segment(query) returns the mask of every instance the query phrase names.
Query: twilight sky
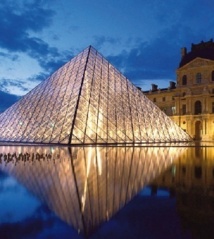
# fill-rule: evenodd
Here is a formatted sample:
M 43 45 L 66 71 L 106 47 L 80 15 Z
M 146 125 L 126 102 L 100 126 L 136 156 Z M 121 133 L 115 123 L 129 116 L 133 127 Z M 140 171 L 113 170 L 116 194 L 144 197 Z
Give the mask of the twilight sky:
M 152 82 L 162 87 L 168 87 L 170 80 L 176 81 L 176 69 L 180 60 L 180 48 L 186 46 L 189 51 L 191 44 L 209 40 L 214 37 L 213 29 L 214 25 L 214 1 L 208 0 L 95 0 L 23 0 L 16 1 L 11 0 L 0 1 L 0 91 L 4 93 L 4 98 L 0 98 L 0 102 L 6 98 L 10 98 L 12 94 L 20 96 L 25 94 L 61 66 L 89 45 L 94 47 L 136 85 L 142 87 L 143 90 L 149 90 Z

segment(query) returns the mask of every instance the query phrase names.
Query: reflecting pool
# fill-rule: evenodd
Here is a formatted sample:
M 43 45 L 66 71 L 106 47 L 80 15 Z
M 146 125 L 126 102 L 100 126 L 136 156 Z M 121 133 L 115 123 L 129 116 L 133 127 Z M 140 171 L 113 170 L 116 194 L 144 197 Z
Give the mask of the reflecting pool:
M 214 219 L 214 148 L 210 145 L 158 145 L 146 147 L 69 147 L 7 146 L 0 146 L 0 238 L 8 239 L 19 238 L 134 238 L 208 238 L 213 231 Z

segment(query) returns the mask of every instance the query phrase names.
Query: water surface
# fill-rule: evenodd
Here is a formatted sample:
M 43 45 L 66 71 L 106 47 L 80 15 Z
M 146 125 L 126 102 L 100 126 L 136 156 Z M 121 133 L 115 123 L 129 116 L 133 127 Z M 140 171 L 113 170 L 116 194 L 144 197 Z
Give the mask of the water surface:
M 214 203 L 214 154 L 213 147 L 180 145 L 157 146 L 153 147 L 75 147 L 71 148 L 61 147 L 9 146 L 0 146 L 0 238 L 108 238 L 209 238 L 212 232 Z

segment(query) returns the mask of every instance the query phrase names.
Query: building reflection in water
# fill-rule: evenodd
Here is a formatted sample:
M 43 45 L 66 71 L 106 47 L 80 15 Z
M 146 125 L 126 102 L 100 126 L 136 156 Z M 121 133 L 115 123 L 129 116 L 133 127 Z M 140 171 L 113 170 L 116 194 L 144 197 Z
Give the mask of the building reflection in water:
M 151 184 L 151 192 L 156 195 L 159 191 L 164 189 L 170 192 L 170 196 L 176 197 L 176 203 L 177 209 L 183 228 L 191 231 L 193 238 L 213 238 L 214 228 L 213 229 L 214 221 L 214 147 L 201 147 L 196 145 L 196 147 L 190 147 L 181 155 L 172 164 L 166 171 L 161 173 Z
M 29 190 L 43 201 L 63 220 L 85 235 L 89 235 L 103 222 L 108 220 L 121 208 L 127 203 L 146 185 L 147 185 L 170 166 L 175 159 L 184 154 L 186 147 L 75 147 L 71 148 L 61 147 L 47 147 L 1 146 L 0 157 L 0 169 L 14 177 Z

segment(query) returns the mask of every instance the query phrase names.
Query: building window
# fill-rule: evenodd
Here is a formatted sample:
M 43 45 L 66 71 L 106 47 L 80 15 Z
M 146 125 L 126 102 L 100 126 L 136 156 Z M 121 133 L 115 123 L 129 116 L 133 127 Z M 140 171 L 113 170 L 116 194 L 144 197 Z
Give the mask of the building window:
M 184 166 L 182 166 L 182 172 L 184 176 L 186 173 L 186 167 Z
M 214 71 L 212 71 L 211 78 L 212 76 L 212 81 L 214 81 Z
M 183 98 L 186 94 L 184 91 L 182 94 Z
M 168 106 L 170 107 L 166 107 L 162 109 L 166 115 L 171 116 L 173 115 L 173 111 L 172 107 Z
M 214 89 L 212 89 L 212 94 L 214 94 Z
M 202 106 L 200 101 L 196 101 L 195 104 L 195 114 L 201 114 L 202 112 Z
M 201 79 L 202 79 L 201 73 L 197 73 L 196 76 L 196 84 L 200 84 L 201 83 Z
M 155 99 L 154 97 L 153 102 L 156 102 L 156 98 Z
M 200 179 L 202 178 L 202 167 L 198 166 L 195 166 L 195 178 Z
M 182 80 L 182 85 L 187 85 L 187 76 L 185 75 L 183 75 Z
M 212 113 L 214 113 L 214 102 L 212 102 Z
M 174 105 L 172 108 L 172 114 L 175 115 L 176 113 L 176 107 Z
M 167 108 L 163 108 L 162 110 L 166 115 L 167 113 Z
M 186 113 L 186 105 L 184 103 L 182 106 L 182 115 L 185 115 Z
M 165 101 L 165 97 L 164 98 L 163 96 L 162 101 Z

